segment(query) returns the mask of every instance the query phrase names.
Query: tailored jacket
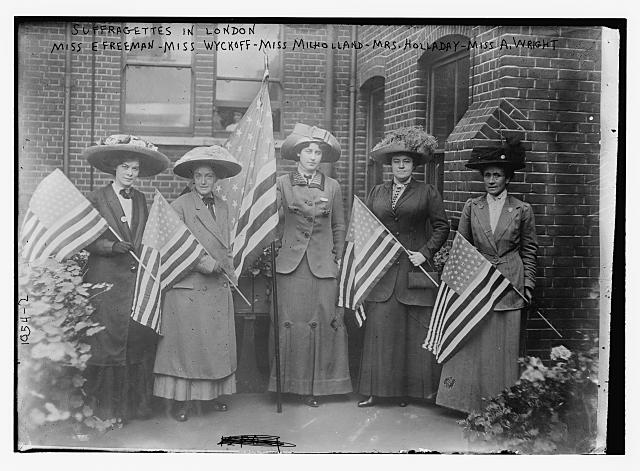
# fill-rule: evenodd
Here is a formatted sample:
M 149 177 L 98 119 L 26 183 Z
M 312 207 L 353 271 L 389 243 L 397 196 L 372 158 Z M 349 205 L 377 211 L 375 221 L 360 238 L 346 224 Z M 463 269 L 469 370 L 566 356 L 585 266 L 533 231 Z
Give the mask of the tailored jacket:
M 367 206 L 374 214 L 399 241 L 408 250 L 421 252 L 427 260 L 422 266 L 427 271 L 434 271 L 432 263 L 433 256 L 446 241 L 451 228 L 444 209 L 442 198 L 434 186 L 417 181 L 412 178 L 398 200 L 394 210 L 391 204 L 393 188 L 393 182 L 381 183 L 372 189 L 367 200 Z M 385 302 L 394 294 L 398 301 L 406 305 L 423 306 L 434 306 L 436 289 L 408 288 L 408 272 L 415 269 L 406 254 L 403 250 L 398 258 L 378 282 L 367 297 L 367 301 Z
M 118 240 L 111 230 L 116 231 L 122 240 L 133 244 L 135 253 L 140 254 L 142 237 L 148 214 L 145 196 L 139 191 L 132 189 L 132 214 L 131 229 L 125 220 L 125 216 L 112 184 L 108 185 L 92 192 L 87 197 L 107 223 L 111 229 L 106 231 L 87 248 L 90 254 L 87 264 L 87 269 L 84 280 L 90 283 L 104 282 L 114 284 L 110 290 L 96 296 L 93 300 L 96 319 L 107 328 L 90 338 L 92 346 L 89 364 L 104 366 L 124 365 L 126 357 L 126 344 L 129 331 L 129 325 L 137 272 L 137 263 L 131 254 L 114 254 L 112 250 L 113 244 Z
M 298 266 L 306 253 L 311 272 L 318 278 L 337 278 L 338 270 L 338 261 L 342 256 L 345 237 L 344 209 L 340 187 L 337 181 L 322 174 L 320 187 L 293 184 L 294 173 L 280 176 L 277 180 L 277 191 L 280 222 L 278 227 L 281 244 L 276 262 L 277 273 L 287 274 L 293 272 Z
M 234 372 L 237 367 L 235 330 L 233 301 L 228 280 L 222 273 L 205 274 L 193 271 L 173 285 L 166 295 L 174 297 L 174 304 L 182 313 L 189 312 L 189 316 L 211 318 L 216 329 L 208 333 L 211 337 L 206 341 L 214 346 L 216 362 L 202 362 L 202 365 L 192 364 L 188 377 L 203 378 L 223 378 Z M 221 263 L 225 271 L 235 283 L 232 267 L 232 259 L 227 206 L 218 196 L 214 195 L 215 218 L 195 190 L 179 197 L 171 205 L 198 241 L 215 260 Z M 172 315 L 166 311 L 163 316 Z M 195 335 L 202 335 L 196 331 Z
M 458 231 L 473 245 L 524 295 L 524 286 L 535 287 L 536 275 L 536 260 L 538 245 L 535 229 L 534 213 L 530 205 L 508 194 L 494 233 L 491 228 L 488 203 L 486 195 L 467 200 L 463 209 L 459 223 Z M 525 302 L 513 289 L 509 289 L 498 302 L 493 310 L 513 310 L 525 307 Z

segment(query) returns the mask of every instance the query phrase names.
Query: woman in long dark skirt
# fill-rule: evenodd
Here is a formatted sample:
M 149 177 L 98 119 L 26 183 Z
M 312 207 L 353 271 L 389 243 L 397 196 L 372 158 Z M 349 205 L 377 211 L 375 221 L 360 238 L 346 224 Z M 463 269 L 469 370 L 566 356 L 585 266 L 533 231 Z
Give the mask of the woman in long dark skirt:
M 369 407 L 378 403 L 381 398 L 393 398 L 401 406 L 407 406 L 408 398 L 433 399 L 437 390 L 439 369 L 432 354 L 421 347 L 426 336 L 437 289 L 417 267 L 423 266 L 427 271 L 434 271 L 430 267 L 433 256 L 445 242 L 450 230 L 442 199 L 435 187 L 416 181 L 412 176 L 414 169 L 430 159 L 436 140 L 418 128 L 401 128 L 390 134 L 373 149 L 372 156 L 379 162 L 390 165 L 393 175 L 392 181 L 375 186 L 368 196 L 367 205 L 372 212 L 402 244 L 409 251 L 409 255 L 403 252 L 370 292 L 365 303 L 366 322 L 359 381 L 359 393 L 369 396 L 358 403 L 358 407 Z

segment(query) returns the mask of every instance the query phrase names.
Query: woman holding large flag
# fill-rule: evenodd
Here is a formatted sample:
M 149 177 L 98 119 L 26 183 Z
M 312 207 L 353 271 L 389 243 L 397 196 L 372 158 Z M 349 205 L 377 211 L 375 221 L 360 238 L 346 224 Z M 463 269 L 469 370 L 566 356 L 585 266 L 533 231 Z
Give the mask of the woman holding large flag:
M 154 395 L 174 401 L 171 413 L 177 421 L 187 421 L 192 400 L 209 401 L 214 411 L 227 411 L 227 405 L 216 398 L 236 392 L 235 371 L 237 367 L 234 309 L 229 280 L 234 278 L 231 255 L 230 228 L 226 203 L 212 192 L 217 181 L 237 175 L 242 167 L 225 148 L 216 145 L 208 147 L 196 147 L 188 152 L 175 163 L 174 174 L 193 180 L 193 190 L 178 197 L 171 205 L 207 253 L 188 275 L 174 284 L 165 294 L 162 309 L 161 334 L 154 369 L 155 374 Z
M 106 221 L 111 229 L 88 246 L 89 256 L 85 281 L 90 283 L 105 282 L 113 284 L 111 290 L 94 298 L 95 317 L 106 329 L 89 338 L 91 346 L 91 357 L 88 361 L 86 391 L 95 399 L 94 408 L 95 415 L 103 419 L 116 419 L 120 424 L 132 418 L 148 418 L 151 414 L 150 402 L 152 389 L 153 375 L 152 371 L 156 345 L 156 335 L 153 330 L 130 319 L 138 263 L 132 254 L 140 254 L 141 242 L 148 214 L 147 204 L 144 195 L 132 187 L 138 177 L 150 177 L 165 170 L 170 162 L 154 145 L 137 137 L 128 135 L 112 135 L 84 151 L 84 155 L 92 166 L 115 177 L 113 182 L 91 193 L 87 197 Z
M 486 194 L 468 200 L 463 209 L 457 230 L 465 238 L 511 282 L 527 299 L 531 300 L 536 279 L 536 265 L 537 241 L 533 211 L 530 205 L 509 194 L 507 190 L 515 171 L 525 167 L 525 152 L 519 141 L 511 141 L 501 147 L 475 147 L 466 166 L 479 171 L 484 183 Z M 518 364 L 521 311 L 527 304 L 522 296 L 510 287 L 493 309 L 455 354 L 443 366 L 436 404 L 467 412 L 482 408 L 482 398 L 490 398 L 516 383 L 519 376 Z
M 340 187 L 337 181 L 319 171 L 320 162 L 335 162 L 340 158 L 341 150 L 337 139 L 326 130 L 298 123 L 283 143 L 281 151 L 283 158 L 297 162 L 297 169 L 277 179 L 278 204 L 280 216 L 281 245 L 276 261 L 279 324 L 278 328 L 282 371 L 282 392 L 300 395 L 309 407 L 319 407 L 318 396 L 349 393 L 352 389 L 348 365 L 347 336 L 343 318 L 343 309 L 337 307 L 337 279 L 345 238 L 344 208 Z M 276 364 L 272 368 L 269 390 L 276 391 Z
M 412 175 L 414 169 L 431 158 L 436 140 L 418 127 L 399 128 L 388 135 L 372 149 L 372 157 L 380 163 L 391 165 L 393 177 L 391 181 L 377 185 L 371 190 L 366 203 L 371 211 L 401 243 L 408 253 L 401 253 L 398 259 L 387 271 L 368 295 L 364 306 L 366 318 L 358 391 L 368 397 L 358 403 L 359 408 L 375 406 L 381 398 L 395 399 L 402 408 L 407 405 L 408 397 L 433 400 L 437 389 L 439 369 L 432 354 L 420 347 L 426 335 L 437 289 L 418 267 L 423 267 L 432 272 L 431 260 L 447 239 L 450 229 L 441 196 L 434 186 L 416 181 Z

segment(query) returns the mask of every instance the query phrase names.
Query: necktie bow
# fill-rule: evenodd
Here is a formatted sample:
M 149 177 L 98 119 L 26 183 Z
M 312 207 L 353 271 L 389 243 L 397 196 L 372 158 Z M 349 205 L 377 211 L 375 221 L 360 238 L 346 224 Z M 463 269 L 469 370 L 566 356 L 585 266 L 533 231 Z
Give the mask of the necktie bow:
M 123 189 L 122 188 L 119 192 L 120 195 L 125 199 L 131 199 L 132 197 L 131 190 Z
M 214 198 L 209 196 L 203 198 L 203 201 L 206 206 L 210 208 L 214 206 Z

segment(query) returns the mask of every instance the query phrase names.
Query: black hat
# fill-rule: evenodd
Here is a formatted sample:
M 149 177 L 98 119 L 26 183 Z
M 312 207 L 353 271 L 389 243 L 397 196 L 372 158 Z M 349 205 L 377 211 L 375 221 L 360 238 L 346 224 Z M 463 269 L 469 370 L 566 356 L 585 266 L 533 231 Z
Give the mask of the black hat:
M 515 170 L 519 170 L 525 168 L 525 150 L 521 143 L 519 138 L 510 138 L 500 146 L 475 147 L 472 151 L 470 159 L 465 166 L 472 169 L 481 169 L 489 165 L 495 165 Z

